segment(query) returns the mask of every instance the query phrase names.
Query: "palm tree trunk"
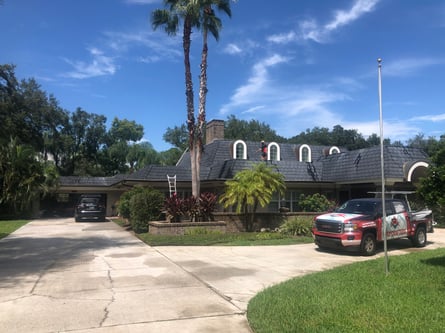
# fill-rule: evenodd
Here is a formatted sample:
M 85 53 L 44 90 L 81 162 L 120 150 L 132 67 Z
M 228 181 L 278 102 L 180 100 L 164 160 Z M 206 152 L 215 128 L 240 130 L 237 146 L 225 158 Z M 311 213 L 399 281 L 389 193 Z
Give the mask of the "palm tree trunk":
M 204 29 L 203 34 L 203 45 L 201 61 L 200 70 L 201 70 L 200 75 L 199 105 L 198 123 L 197 130 L 196 162 L 196 175 L 198 187 L 197 188 L 197 197 L 200 193 L 199 183 L 200 185 L 200 168 L 201 158 L 203 150 L 203 130 L 206 120 L 206 106 L 207 84 L 207 57 L 208 53 L 207 36 L 207 29 Z
M 184 54 L 185 77 L 186 89 L 187 113 L 187 126 L 189 133 L 189 146 L 191 161 L 192 194 L 193 196 L 198 197 L 197 184 L 196 170 L 197 166 L 196 160 L 195 127 L 194 106 L 193 85 L 191 72 L 190 57 L 191 33 L 192 29 L 191 18 L 187 15 L 184 20 L 183 44 Z

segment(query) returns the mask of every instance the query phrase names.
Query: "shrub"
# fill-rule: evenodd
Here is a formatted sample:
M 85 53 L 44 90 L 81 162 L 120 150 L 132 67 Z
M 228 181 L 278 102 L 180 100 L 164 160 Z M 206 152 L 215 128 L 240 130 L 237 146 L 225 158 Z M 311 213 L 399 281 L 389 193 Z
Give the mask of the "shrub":
M 213 212 L 215 211 L 217 203 L 217 197 L 214 193 L 206 192 L 205 193 L 201 193 L 199 201 L 199 214 L 202 221 L 213 221 L 214 219 Z
M 311 236 L 311 230 L 313 221 L 313 217 L 307 216 L 296 216 L 288 220 L 280 226 L 279 231 L 282 234 L 294 236 Z
M 191 221 L 199 221 L 199 201 L 193 196 L 189 197 L 184 200 L 185 213 L 189 216 Z
M 299 198 L 298 204 L 301 211 L 308 212 L 325 212 L 331 210 L 336 206 L 335 202 L 327 199 L 323 194 L 316 193 L 312 195 L 307 195 L 301 194 Z
M 183 199 L 180 198 L 175 195 L 171 197 L 166 199 L 164 203 L 164 207 L 167 212 L 167 217 L 170 221 L 175 222 L 180 222 L 180 217 L 183 215 L 187 215 L 191 221 L 199 222 L 197 221 L 213 221 L 214 219 L 213 212 L 215 211 L 217 203 L 217 196 L 214 194 L 209 192 L 205 192 L 200 195 L 198 200 L 193 196 Z
M 166 211 L 166 215 L 167 221 L 172 222 L 180 222 L 182 214 L 183 216 L 184 214 L 186 209 L 185 205 L 184 200 L 180 198 L 175 194 L 171 196 L 166 198 L 164 202 L 164 208 Z
M 124 193 L 120 196 L 119 202 L 117 207 L 118 213 L 122 218 L 126 219 L 130 219 L 130 214 L 131 210 L 130 207 L 130 203 L 131 197 L 137 193 L 145 191 L 144 190 L 144 188 L 140 186 L 137 186 L 132 189 L 131 190 Z
M 155 220 L 159 219 L 160 214 L 162 207 L 164 196 L 160 191 L 150 188 L 143 188 L 142 192 L 139 190 L 132 194 L 129 204 L 130 208 L 130 220 L 133 231 L 137 233 L 141 233 L 148 232 L 148 222 L 151 220 Z

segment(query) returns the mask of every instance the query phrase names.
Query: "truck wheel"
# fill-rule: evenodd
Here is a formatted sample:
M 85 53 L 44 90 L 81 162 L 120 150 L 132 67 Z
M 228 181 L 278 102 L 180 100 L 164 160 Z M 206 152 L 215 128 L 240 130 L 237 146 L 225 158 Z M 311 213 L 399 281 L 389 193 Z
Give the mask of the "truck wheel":
M 365 233 L 362 239 L 361 246 L 361 251 L 363 255 L 370 256 L 375 254 L 377 245 L 375 236 L 371 233 Z
M 411 239 L 414 246 L 417 247 L 425 247 L 426 245 L 427 240 L 427 236 L 425 227 L 418 227 L 416 230 L 415 234 L 412 239 Z

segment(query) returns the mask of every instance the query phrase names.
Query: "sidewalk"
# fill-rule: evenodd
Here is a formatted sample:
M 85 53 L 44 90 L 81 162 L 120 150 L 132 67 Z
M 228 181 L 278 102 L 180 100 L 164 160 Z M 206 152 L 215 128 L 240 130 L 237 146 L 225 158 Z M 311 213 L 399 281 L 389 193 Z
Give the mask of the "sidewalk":
M 245 313 L 249 299 L 266 287 L 294 277 L 352 262 L 373 259 L 359 256 L 319 252 L 313 244 L 282 246 L 248 247 L 149 247 L 132 235 L 111 222 L 99 223 L 74 223 L 73 218 L 33 221 L 0 242 L 0 332 L 213 332 L 250 332 Z M 428 249 L 445 246 L 445 229 L 429 235 Z M 391 250 L 391 255 L 418 250 L 401 241 L 397 250 Z

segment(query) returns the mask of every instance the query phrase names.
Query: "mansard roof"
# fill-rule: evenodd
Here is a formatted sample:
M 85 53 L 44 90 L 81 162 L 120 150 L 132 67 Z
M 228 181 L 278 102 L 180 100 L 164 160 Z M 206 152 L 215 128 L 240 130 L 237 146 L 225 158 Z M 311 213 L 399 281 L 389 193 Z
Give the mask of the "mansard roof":
M 364 183 L 377 181 L 381 179 L 380 146 L 350 151 L 339 147 L 339 153 L 329 154 L 330 147 L 309 145 L 311 152 L 311 162 L 299 162 L 299 150 L 302 145 L 284 143 L 278 144 L 280 151 L 280 159 L 276 161 L 261 161 L 259 149 L 260 142 L 245 141 L 247 159 L 234 159 L 233 154 L 233 146 L 236 140 L 215 140 L 211 143 L 204 146 L 201 162 L 201 181 L 224 181 L 232 178 L 237 172 L 251 167 L 253 163 L 267 163 L 284 175 L 286 182 Z M 167 175 L 172 176 L 176 175 L 177 182 L 191 182 L 190 155 L 187 151 L 181 158 L 176 166 L 168 166 L 150 165 L 129 175 L 119 175 L 112 177 L 61 177 L 62 186 L 96 186 L 101 187 L 112 186 L 125 181 L 146 182 L 166 181 Z M 421 149 L 411 148 L 386 146 L 384 152 L 385 178 L 400 181 L 406 180 L 409 167 L 420 161 L 429 162 L 428 156 Z
M 356 150 L 345 153 L 329 155 L 323 161 L 322 178 L 326 181 L 341 183 L 355 183 L 367 181 L 378 181 L 381 177 L 381 150 L 380 146 L 376 146 L 368 148 Z M 384 160 L 384 174 L 386 179 L 405 180 L 408 170 L 414 163 L 422 161 L 427 163 L 429 159 L 425 152 L 419 149 L 415 148 L 384 146 L 383 152 Z

